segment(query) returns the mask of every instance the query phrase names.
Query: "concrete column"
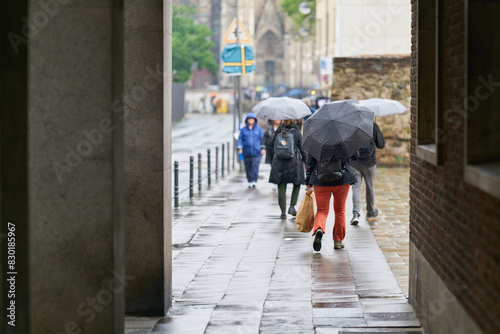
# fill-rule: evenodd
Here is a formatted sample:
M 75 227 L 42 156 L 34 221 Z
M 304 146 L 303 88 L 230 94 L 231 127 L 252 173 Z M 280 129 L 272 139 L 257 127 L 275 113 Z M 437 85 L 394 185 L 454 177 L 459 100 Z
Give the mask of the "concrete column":
M 127 274 L 135 277 L 126 288 L 126 313 L 132 315 L 164 315 L 170 306 L 171 292 L 171 239 L 170 235 L 171 225 L 170 147 L 171 115 L 171 79 L 169 42 L 171 33 L 164 31 L 164 20 L 169 23 L 171 1 L 153 0 L 124 0 L 125 22 L 124 90 L 125 112 L 125 259 L 125 265 Z
M 22 0 L 12 1 L 0 0 L 1 43 L 1 157 L 2 163 L 1 194 L 2 208 L 1 217 L 2 233 L 6 233 L 7 221 L 16 225 L 16 274 L 6 274 L 6 242 L 2 239 L 2 310 L 15 300 L 15 327 L 8 325 L 2 312 L 2 333 L 96 333 L 123 333 L 123 290 L 134 279 L 125 275 L 121 250 L 122 220 L 122 126 L 120 110 L 112 107 L 120 102 L 122 59 L 123 55 L 120 31 L 123 27 L 120 1 Z M 6 293 L 10 288 L 5 276 L 16 276 L 15 297 L 11 299 Z

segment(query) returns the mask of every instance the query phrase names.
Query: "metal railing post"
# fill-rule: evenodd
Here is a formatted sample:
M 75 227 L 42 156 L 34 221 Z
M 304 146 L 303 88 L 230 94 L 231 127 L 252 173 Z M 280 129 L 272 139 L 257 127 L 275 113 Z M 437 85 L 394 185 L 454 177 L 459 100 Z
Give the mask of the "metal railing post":
M 210 189 L 211 183 L 211 153 L 210 149 L 207 149 L 207 170 L 208 186 Z
M 221 177 L 224 178 L 224 171 L 225 167 L 224 164 L 225 160 L 224 162 L 225 154 L 225 146 L 223 143 L 221 146 Z
M 193 191 L 194 181 L 194 157 L 192 156 L 190 156 L 190 165 L 189 184 L 189 197 L 192 198 L 194 197 Z
M 176 161 L 174 163 L 174 207 L 177 208 L 179 207 L 179 163 L 180 162 Z
M 218 180 L 219 163 L 219 148 L 217 145 L 215 148 L 215 179 Z
M 202 188 L 202 155 L 200 152 L 198 155 L 198 191 L 201 192 Z

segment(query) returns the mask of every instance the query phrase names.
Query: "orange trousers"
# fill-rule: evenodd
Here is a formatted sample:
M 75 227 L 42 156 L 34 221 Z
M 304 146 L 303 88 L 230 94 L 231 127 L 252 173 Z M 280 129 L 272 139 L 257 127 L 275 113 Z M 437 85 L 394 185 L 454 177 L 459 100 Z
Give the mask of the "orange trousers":
M 346 224 L 345 209 L 345 204 L 349 192 L 350 184 L 337 186 L 314 186 L 317 210 L 314 222 L 313 235 L 314 235 L 317 229 L 321 228 L 324 233 L 326 230 L 326 222 L 330 206 L 330 200 L 332 193 L 334 198 L 333 206 L 335 215 L 335 219 L 333 231 L 333 240 L 343 241 L 345 237 Z

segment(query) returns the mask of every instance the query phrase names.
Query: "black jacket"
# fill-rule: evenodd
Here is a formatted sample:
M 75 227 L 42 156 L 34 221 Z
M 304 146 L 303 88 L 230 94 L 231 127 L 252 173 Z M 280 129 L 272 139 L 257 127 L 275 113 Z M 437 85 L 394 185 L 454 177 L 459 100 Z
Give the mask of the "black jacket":
M 266 151 L 265 162 L 270 164 L 272 161 L 272 157 L 270 151 L 270 147 L 274 144 L 273 140 L 274 136 L 274 129 L 273 124 L 269 124 L 264 133 L 264 136 L 261 143 L 261 147 L 263 144 L 266 148 Z
M 335 181 L 323 182 L 319 181 L 317 174 L 317 160 L 308 153 L 307 161 L 307 165 L 306 176 L 305 181 L 306 185 L 327 186 L 337 186 L 356 183 L 357 181 L 356 177 L 353 172 L 349 164 L 348 160 L 344 160 L 345 170 L 341 179 Z
M 277 184 L 286 183 L 291 183 L 295 185 L 299 185 L 304 184 L 304 164 L 306 160 L 307 154 L 302 148 L 302 135 L 296 126 L 286 126 L 280 125 L 275 132 L 268 152 L 272 160 L 269 182 Z M 294 138 L 295 154 L 295 158 L 287 159 L 274 158 L 274 144 L 277 134 L 281 132 L 284 128 L 291 132 Z
M 372 156 L 364 159 L 357 158 L 356 153 L 352 158 L 351 156 L 350 162 L 351 166 L 356 167 L 370 167 L 376 165 L 376 153 Z M 382 149 L 385 145 L 385 140 L 382 133 L 380 129 L 376 123 L 374 123 L 373 130 L 373 140 L 375 148 L 374 147 L 375 153 L 377 148 Z

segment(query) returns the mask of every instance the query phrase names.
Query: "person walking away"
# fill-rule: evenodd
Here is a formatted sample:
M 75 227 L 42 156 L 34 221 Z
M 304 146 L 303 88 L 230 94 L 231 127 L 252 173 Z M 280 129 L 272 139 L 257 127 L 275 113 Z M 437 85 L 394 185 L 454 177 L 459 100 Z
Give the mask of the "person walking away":
M 309 154 L 307 158 L 307 168 L 305 181 L 308 189 L 313 186 L 315 194 L 317 210 L 314 221 L 313 234 L 314 237 L 313 246 L 314 251 L 320 251 L 322 239 L 326 228 L 326 222 L 329 212 L 331 195 L 334 198 L 333 205 L 335 216 L 333 232 L 334 249 L 344 248 L 345 246 L 343 241 L 345 237 L 346 228 L 345 205 L 349 191 L 350 185 L 356 183 L 356 178 L 351 168 L 347 159 L 341 159 L 339 165 L 341 165 L 339 172 L 341 173 L 341 178 L 333 181 L 324 181 L 319 179 L 318 172 L 318 163 L 316 159 Z
M 316 112 L 318 108 L 314 105 L 310 98 L 304 97 L 306 98 L 302 98 L 302 100 L 309 108 L 311 112 L 311 115 L 304 117 L 304 121 L 305 121 L 310 117 Z
M 264 133 L 264 136 L 262 142 L 266 149 L 265 163 L 267 164 L 271 164 L 272 160 L 272 156 L 270 154 L 270 147 L 274 144 L 273 142 L 274 134 L 277 129 L 280 125 L 281 124 L 281 120 L 270 120 L 270 123 L 266 129 Z
M 302 148 L 302 135 L 294 120 L 284 120 L 275 132 L 272 142 L 273 144 L 269 146 L 270 151 L 269 154 L 272 158 L 269 182 L 278 185 L 278 200 L 281 211 L 280 219 L 286 219 L 286 191 L 288 183 L 293 183 L 293 188 L 288 213 L 295 217 L 297 213 L 295 206 L 297 204 L 300 187 L 304 182 L 304 164 L 306 160 L 307 154 Z
M 378 215 L 378 211 L 375 207 L 374 188 L 374 180 L 376 172 L 376 148 L 382 149 L 385 145 L 385 140 L 380 129 L 376 123 L 374 123 L 373 130 L 373 139 L 369 141 L 349 160 L 357 180 L 357 183 L 353 185 L 352 189 L 353 211 L 353 216 L 350 223 L 351 225 L 355 225 L 359 224 L 361 204 L 361 187 L 363 178 L 364 178 L 366 189 L 366 218 L 368 219 L 376 217 Z
M 237 147 L 238 153 L 242 153 L 245 166 L 245 169 L 249 188 L 251 187 L 255 188 L 258 178 L 260 161 L 265 152 L 265 146 L 261 144 L 264 134 L 263 130 L 257 123 L 257 118 L 253 113 L 249 113 L 245 120 L 246 126 L 241 129 L 237 143 Z

